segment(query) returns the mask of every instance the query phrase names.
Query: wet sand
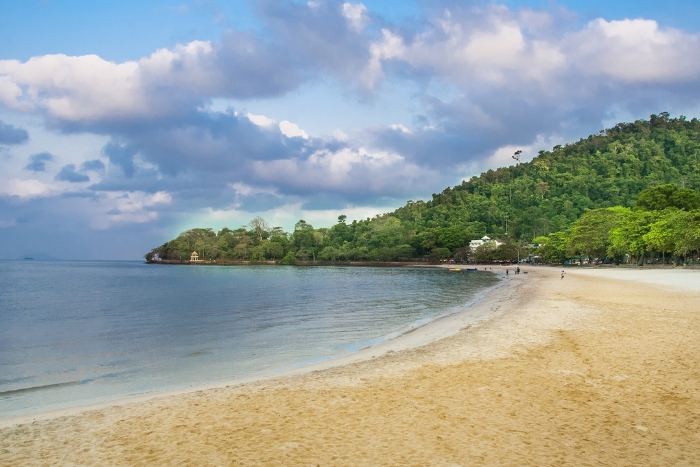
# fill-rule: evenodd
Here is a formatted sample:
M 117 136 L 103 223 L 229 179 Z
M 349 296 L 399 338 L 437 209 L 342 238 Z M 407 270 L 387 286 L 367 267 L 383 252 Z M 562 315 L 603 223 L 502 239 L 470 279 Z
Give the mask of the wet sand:
M 642 272 L 619 270 L 583 271 L 569 270 L 562 281 L 559 269 L 525 268 L 530 274 L 510 275 L 507 284 L 493 291 L 476 306 L 494 317 L 418 349 L 371 349 L 377 358 L 267 381 L 134 401 L 0 429 L 0 465 L 418 465 L 700 465 L 700 286 L 700 272 L 654 270 Z

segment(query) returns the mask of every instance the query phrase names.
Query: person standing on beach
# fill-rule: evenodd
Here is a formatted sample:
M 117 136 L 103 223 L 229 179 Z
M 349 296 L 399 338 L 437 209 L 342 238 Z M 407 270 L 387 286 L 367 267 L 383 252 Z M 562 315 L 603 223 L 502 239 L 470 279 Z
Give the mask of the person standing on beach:
M 509 275 L 509 269 L 506 269 L 506 275 Z
M 565 274 L 566 274 L 564 270 L 562 270 L 561 277 L 562 281 L 565 276 Z

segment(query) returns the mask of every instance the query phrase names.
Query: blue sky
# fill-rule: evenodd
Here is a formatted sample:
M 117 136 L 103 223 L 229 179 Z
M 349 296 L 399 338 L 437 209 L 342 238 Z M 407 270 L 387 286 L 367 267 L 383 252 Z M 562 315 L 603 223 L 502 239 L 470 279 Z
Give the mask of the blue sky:
M 219 2 L 213 0 L 69 1 L 0 2 L 0 259 L 41 252 L 65 259 L 134 259 L 185 229 L 197 226 L 238 227 L 258 215 L 289 230 L 300 217 L 317 226 L 330 226 L 340 213 L 354 219 L 369 217 L 438 191 L 489 168 L 510 164 L 512 151 L 521 148 L 528 157 L 562 142 L 578 139 L 615 123 L 663 112 L 700 118 L 700 64 L 690 58 L 700 56 L 700 3 L 685 1 L 450 1 L 367 1 L 363 2 L 258 0 Z

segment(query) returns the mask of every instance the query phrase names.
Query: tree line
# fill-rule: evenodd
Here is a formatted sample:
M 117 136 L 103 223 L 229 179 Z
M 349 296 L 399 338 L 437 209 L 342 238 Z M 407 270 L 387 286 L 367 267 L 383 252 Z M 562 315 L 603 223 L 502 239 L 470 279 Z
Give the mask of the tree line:
M 641 264 L 653 260 L 678 264 L 689 261 L 689 256 L 695 263 L 700 249 L 700 195 L 693 190 L 680 188 L 669 184 L 642 190 L 633 209 L 620 206 L 593 210 L 587 212 L 566 230 L 534 239 L 537 246 L 535 252 L 546 262 L 563 262 L 574 257 L 589 261 L 595 258 L 607 260 L 619 264 L 626 260 Z
M 148 253 L 145 258 L 187 259 L 194 249 L 202 258 L 255 261 L 272 260 L 292 264 L 296 261 L 316 260 L 397 261 L 416 259 L 443 259 L 510 260 L 523 255 L 528 245 L 538 244 L 537 253 L 547 260 L 556 261 L 575 256 L 622 258 L 625 254 L 638 259 L 658 254 L 677 258 L 696 255 L 698 234 L 690 227 L 698 210 L 676 199 L 688 198 L 700 188 L 700 120 L 682 117 L 672 118 L 666 112 L 630 123 L 622 123 L 570 144 L 556 146 L 550 151 L 541 151 L 532 161 L 521 163 L 517 154 L 516 165 L 488 171 L 432 196 L 428 201 L 410 201 L 393 212 L 350 223 L 341 215 L 336 226 L 316 228 L 301 219 L 290 233 L 279 227 L 270 227 L 261 217 L 236 230 L 191 229 Z M 501 246 L 491 244 L 471 253 L 468 241 L 485 236 L 501 240 Z M 645 198 L 676 189 L 668 197 L 669 206 L 653 205 L 643 208 Z M 586 236 L 594 223 L 601 233 L 608 226 L 608 237 Z M 594 247 L 582 240 L 595 238 L 600 242 Z

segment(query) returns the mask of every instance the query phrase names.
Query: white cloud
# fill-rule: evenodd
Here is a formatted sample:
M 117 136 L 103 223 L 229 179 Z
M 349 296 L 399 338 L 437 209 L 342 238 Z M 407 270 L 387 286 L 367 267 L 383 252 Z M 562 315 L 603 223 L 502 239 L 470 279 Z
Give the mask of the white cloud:
M 305 160 L 285 159 L 253 162 L 253 170 L 259 180 L 285 188 L 286 192 L 328 191 L 338 193 L 366 194 L 371 193 L 402 193 L 415 190 L 435 179 L 436 174 L 429 169 L 406 162 L 401 155 L 387 151 L 370 151 L 364 148 L 345 148 L 335 151 L 323 150 L 316 151 Z
M 371 44 L 370 49 L 370 58 L 365 68 L 360 75 L 361 84 L 368 89 L 373 89 L 377 83 L 384 75 L 382 61 L 405 57 L 406 52 L 406 47 L 402 38 L 387 29 L 382 29 L 382 40 Z
M 564 80 L 581 75 L 598 76 L 624 82 L 672 82 L 697 80 L 700 76 L 700 61 L 687 59 L 700 54 L 700 36 L 669 28 L 661 29 L 656 21 L 642 19 L 615 21 L 593 20 L 583 30 L 564 32 L 554 28 L 555 19 L 548 13 L 527 11 L 523 14 L 515 14 L 504 7 L 489 7 L 458 16 L 446 11 L 444 15 L 433 20 L 430 27 L 407 40 L 393 32 L 384 29 L 381 39 L 370 46 L 371 57 L 362 75 L 362 83 L 371 90 L 384 73 L 384 63 L 393 60 L 404 62 L 417 71 L 430 74 L 435 78 L 444 78 L 466 89 L 473 88 L 478 83 L 522 89 L 525 80 L 536 83 L 543 89 L 551 91 L 553 86 L 566 93 Z
M 333 131 L 333 137 L 337 140 L 343 142 L 348 142 L 349 140 L 349 136 L 344 132 L 338 128 Z
M 384 151 L 370 152 L 363 148 L 355 149 L 345 148 L 338 151 L 323 150 L 314 152 L 308 159 L 309 164 L 312 165 L 325 168 L 330 174 L 344 174 L 351 170 L 354 166 L 361 165 L 367 167 L 380 167 L 389 165 L 403 161 L 403 157 L 397 154 Z
M 97 212 L 91 217 L 91 227 L 97 230 L 104 230 L 117 225 L 152 222 L 159 218 L 157 209 L 172 202 L 172 195 L 164 190 L 151 194 L 137 191 L 124 193 L 103 193 L 98 200 Z
M 391 33 L 385 33 L 382 42 L 373 46 L 382 52 L 373 54 L 383 60 L 398 59 L 406 62 L 416 69 L 428 70 L 462 85 L 469 85 L 475 79 L 497 85 L 503 84 L 511 74 L 515 74 L 528 79 L 544 81 L 556 70 L 563 68 L 566 64 L 566 58 L 559 49 L 558 44 L 529 38 L 522 31 L 523 26 L 505 10 L 496 8 L 479 15 L 478 21 L 454 16 L 448 11 L 434 22 L 433 28 L 417 35 L 409 45 L 404 45 L 403 40 Z
M 30 111 L 33 107 L 31 103 L 24 101 L 19 101 L 23 94 L 21 88 L 8 76 L 0 75 L 0 103 L 11 109 L 26 111 Z
M 348 21 L 353 29 L 357 32 L 361 32 L 369 22 L 369 18 L 368 11 L 365 5 L 361 3 L 344 3 L 342 9 L 342 14 Z
M 588 75 L 602 75 L 625 82 L 673 82 L 686 81 L 700 78 L 700 61 L 688 58 L 700 56 L 700 36 L 688 34 L 676 29 L 661 29 L 656 21 L 640 19 L 605 22 L 602 18 L 592 21 L 581 31 L 572 35 L 564 41 L 568 54 L 579 70 Z
M 0 60 L 0 73 L 24 90 L 23 97 L 46 110 L 50 115 L 72 121 L 86 119 L 90 120 L 109 114 L 141 113 L 149 111 L 146 97 L 143 92 L 138 74 L 139 65 L 135 62 L 128 62 L 118 65 L 94 55 L 74 57 L 59 54 L 34 57 L 24 63 L 14 60 Z
M 297 137 L 301 137 L 305 139 L 309 138 L 308 134 L 297 125 L 286 120 L 279 123 L 279 128 L 282 134 L 290 138 Z
M 403 133 L 410 133 L 410 130 L 402 124 L 393 124 L 389 127 L 391 127 L 391 129 L 400 131 Z
M 264 195 L 281 200 L 285 197 L 278 193 L 277 189 L 275 188 L 255 186 L 245 183 L 240 182 L 236 182 L 228 185 L 235 190 L 235 194 L 234 201 L 228 206 L 232 209 L 240 209 L 244 204 L 245 198 L 255 197 L 260 195 Z
M 158 204 L 170 204 L 172 200 L 172 195 L 169 193 L 164 191 L 160 191 L 149 196 L 145 197 L 144 206 L 152 206 Z
M 52 192 L 50 186 L 35 179 L 11 179 L 0 182 L 0 195 L 11 196 L 16 196 L 25 199 L 47 196 Z
M 256 125 L 261 127 L 268 128 L 274 126 L 276 122 L 276 120 L 267 117 L 263 115 L 255 115 L 247 112 L 247 117 L 250 121 Z
M 0 60 L 0 103 L 10 108 L 28 111 L 37 108 L 51 117 L 70 122 L 90 123 L 169 116 L 198 108 L 204 98 L 219 97 L 244 97 L 274 94 L 295 85 L 296 76 L 293 70 L 283 71 L 289 60 L 278 51 L 272 49 L 249 34 L 230 32 L 225 34 L 221 42 L 197 41 L 177 45 L 171 49 L 160 49 L 138 60 L 115 63 L 94 55 L 72 56 L 57 54 L 32 57 L 26 62 L 15 60 Z

